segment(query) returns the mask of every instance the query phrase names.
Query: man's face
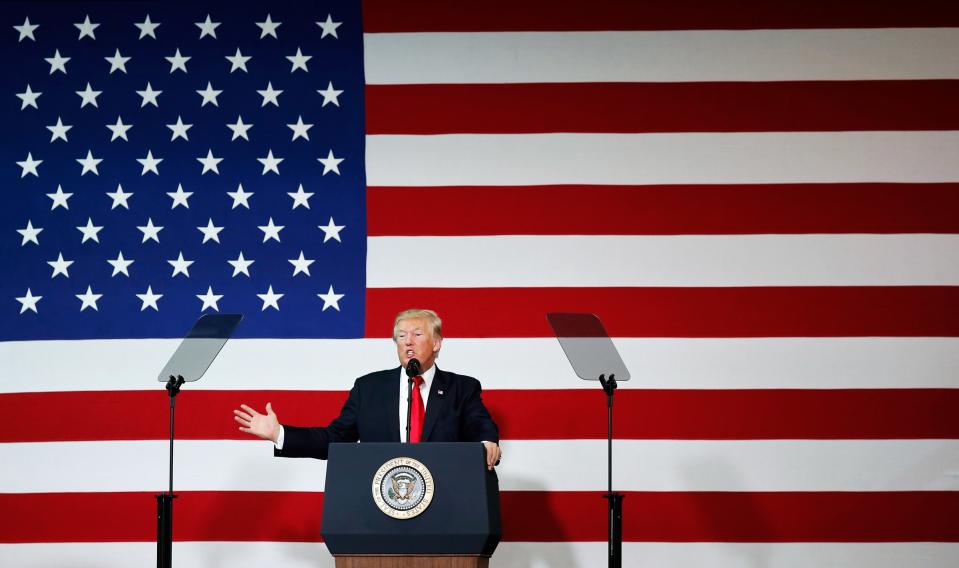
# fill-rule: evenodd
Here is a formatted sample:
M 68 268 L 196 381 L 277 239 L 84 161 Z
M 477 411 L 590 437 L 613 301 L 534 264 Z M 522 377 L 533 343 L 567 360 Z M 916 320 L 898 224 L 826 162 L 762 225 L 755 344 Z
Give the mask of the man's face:
M 410 358 L 416 358 L 420 362 L 422 371 L 428 370 L 433 364 L 436 356 L 441 346 L 442 338 L 434 337 L 427 321 L 419 318 L 400 320 L 396 330 L 396 342 L 398 357 L 401 364 L 405 369 Z

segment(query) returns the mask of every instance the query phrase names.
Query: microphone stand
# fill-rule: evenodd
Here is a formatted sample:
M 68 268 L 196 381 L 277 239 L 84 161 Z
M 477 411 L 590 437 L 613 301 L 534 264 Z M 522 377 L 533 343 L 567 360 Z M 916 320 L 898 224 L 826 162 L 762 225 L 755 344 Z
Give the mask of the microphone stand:
M 612 487 L 612 438 L 613 397 L 617 384 L 614 373 L 610 375 L 608 380 L 603 373 L 599 378 L 603 389 L 607 396 L 608 420 L 608 493 L 602 497 L 608 500 L 608 568 L 621 568 L 622 564 L 622 508 L 624 493 L 614 493 Z
M 407 402 L 406 427 L 406 443 L 410 443 L 411 417 L 413 378 L 420 373 L 420 364 L 418 360 L 412 357 L 408 362 L 405 371 L 408 377 Z

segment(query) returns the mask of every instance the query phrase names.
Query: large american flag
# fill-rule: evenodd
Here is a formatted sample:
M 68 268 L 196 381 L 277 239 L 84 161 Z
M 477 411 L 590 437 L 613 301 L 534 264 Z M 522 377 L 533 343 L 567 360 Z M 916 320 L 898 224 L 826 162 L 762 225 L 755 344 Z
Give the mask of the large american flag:
M 623 492 L 626 566 L 954 566 L 959 553 L 959 341 L 959 8 L 944 2 L 645 2 L 492 1 L 479 3 L 379 0 L 363 2 L 2 3 L 2 93 L 0 315 L 0 566 L 151 566 L 155 557 L 155 501 L 166 482 L 167 395 L 154 378 L 192 321 L 206 311 L 242 312 L 246 319 L 202 382 L 188 385 L 177 401 L 175 556 L 178 565 L 332 566 L 319 535 L 325 461 L 272 459 L 269 445 L 237 433 L 229 412 L 242 401 L 261 409 L 268 400 L 288 424 L 322 424 L 336 415 L 354 376 L 397 364 L 389 336 L 393 314 L 406 307 L 432 307 L 446 319 L 441 367 L 477 376 L 504 438 L 501 477 L 504 539 L 493 561 L 496 566 L 599 566 L 605 559 L 605 401 L 599 386 L 575 379 L 547 325 L 548 311 L 590 311 L 602 317 L 634 376 L 617 394 L 614 486 Z

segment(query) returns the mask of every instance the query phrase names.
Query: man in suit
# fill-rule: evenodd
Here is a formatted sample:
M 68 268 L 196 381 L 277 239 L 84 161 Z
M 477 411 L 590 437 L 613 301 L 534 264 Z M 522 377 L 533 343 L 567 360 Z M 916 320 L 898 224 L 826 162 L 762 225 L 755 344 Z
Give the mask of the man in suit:
M 416 376 L 413 398 L 410 437 L 412 441 L 435 442 L 484 442 L 487 466 L 491 470 L 500 457 L 498 429 L 482 402 L 480 382 L 474 378 L 437 369 L 435 362 L 442 344 L 442 322 L 433 310 L 412 309 L 401 312 L 394 321 L 393 339 L 396 345 L 400 367 L 368 374 L 357 379 L 339 416 L 326 427 L 300 427 L 281 425 L 270 404 L 266 405 L 266 414 L 262 414 L 245 405 L 233 412 L 240 431 L 274 442 L 276 456 L 327 459 L 330 442 L 398 442 L 406 439 L 408 381 L 405 370 L 410 360 L 416 358 L 420 363 L 420 374 Z

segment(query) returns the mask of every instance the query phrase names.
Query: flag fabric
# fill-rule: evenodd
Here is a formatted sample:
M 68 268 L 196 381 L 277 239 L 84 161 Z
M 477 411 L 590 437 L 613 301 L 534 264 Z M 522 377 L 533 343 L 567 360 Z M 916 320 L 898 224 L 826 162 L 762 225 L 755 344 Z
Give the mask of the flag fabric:
M 605 564 L 606 405 L 598 383 L 576 379 L 545 319 L 549 311 L 585 311 L 600 315 L 633 376 L 616 394 L 613 482 L 624 500 L 625 566 L 953 566 L 958 552 L 959 393 L 959 133 L 959 9 L 939 2 L 593 2 L 495 1 L 469 6 L 446 2 L 373 0 L 362 3 L 4 3 L 3 8 L 5 139 L 0 144 L 4 185 L 0 335 L 4 375 L 0 397 L 0 564 L 14 566 L 148 566 L 155 557 L 155 494 L 167 485 L 167 400 L 156 376 L 195 317 L 212 310 L 243 312 L 245 319 L 207 375 L 177 397 L 175 556 L 178 565 L 332 566 L 319 536 L 325 461 L 271 459 L 270 445 L 237 432 L 230 413 L 238 404 L 271 405 L 287 424 L 322 424 L 336 415 L 354 376 L 396 364 L 390 333 L 394 313 L 409 307 L 433 307 L 445 320 L 440 367 L 479 377 L 502 436 L 503 541 L 492 561 L 496 566 L 596 566 Z

